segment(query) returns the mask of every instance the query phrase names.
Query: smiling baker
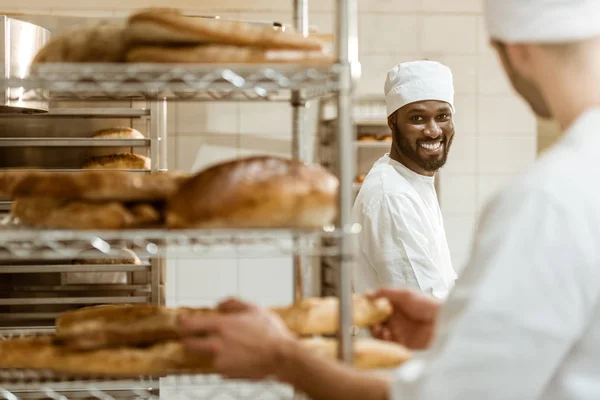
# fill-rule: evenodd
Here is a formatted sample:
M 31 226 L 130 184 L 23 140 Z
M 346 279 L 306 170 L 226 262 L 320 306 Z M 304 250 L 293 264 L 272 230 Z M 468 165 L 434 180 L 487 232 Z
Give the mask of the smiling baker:
M 453 77 L 450 69 L 441 63 L 430 61 L 414 61 L 398 64 L 388 72 L 385 88 L 388 122 L 393 138 L 390 152 L 376 162 L 365 179 L 353 208 L 353 219 L 362 225 L 362 230 L 358 237 L 358 260 L 353 276 L 353 287 L 356 292 L 370 291 L 382 287 L 397 286 L 410 287 L 430 294 L 444 300 L 454 284 L 456 276 L 452 266 L 444 229 L 443 220 L 434 184 L 435 174 L 446 162 L 454 135 Z

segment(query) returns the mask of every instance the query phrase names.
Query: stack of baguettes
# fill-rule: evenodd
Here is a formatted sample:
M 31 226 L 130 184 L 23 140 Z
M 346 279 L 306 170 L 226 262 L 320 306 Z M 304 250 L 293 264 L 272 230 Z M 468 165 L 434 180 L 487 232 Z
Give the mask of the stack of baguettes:
M 183 373 L 213 373 L 211 354 L 193 354 L 182 347 L 178 319 L 182 315 L 203 315 L 219 313 L 217 309 L 175 308 L 138 304 L 94 306 L 64 313 L 56 319 L 56 335 L 15 339 L 0 341 L 0 368 L 49 370 L 56 373 L 81 376 L 133 377 Z M 313 298 L 304 300 L 290 306 L 271 308 L 282 320 L 307 350 L 326 358 L 335 359 L 337 352 L 337 340 L 314 335 L 332 335 L 338 331 L 338 298 Z M 411 353 L 401 345 L 368 338 L 354 338 L 354 366 L 361 369 L 385 369 L 395 367 L 410 359 Z M 391 305 L 384 299 L 372 300 L 360 295 L 354 295 L 353 324 L 358 327 L 366 327 L 385 321 L 392 313 Z
M 156 63 L 260 63 L 331 64 L 333 59 L 326 49 L 323 41 L 288 30 L 256 23 L 186 16 L 177 9 L 150 8 L 137 11 L 129 17 L 124 25 L 105 23 L 76 28 L 54 38 L 36 55 L 33 64 L 52 62 L 133 62 Z
M 161 172 L 146 174 L 108 170 L 89 170 L 78 172 L 15 171 L 0 172 L 0 195 L 13 199 L 11 214 L 26 225 L 59 229 L 129 229 L 149 227 L 163 227 L 175 229 L 319 229 L 334 222 L 337 215 L 338 179 L 319 165 L 309 164 L 275 156 L 253 156 L 214 165 L 194 175 L 174 172 Z

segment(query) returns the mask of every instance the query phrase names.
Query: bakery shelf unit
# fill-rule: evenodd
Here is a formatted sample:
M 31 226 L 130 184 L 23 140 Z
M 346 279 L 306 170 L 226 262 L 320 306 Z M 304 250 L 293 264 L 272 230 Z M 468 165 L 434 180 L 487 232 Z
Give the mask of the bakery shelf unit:
M 304 134 L 307 130 L 306 103 L 312 99 L 329 98 L 335 106 L 338 116 L 331 128 L 336 137 L 336 162 L 340 185 L 338 200 L 338 217 L 333 226 L 316 231 L 288 230 L 173 231 L 165 230 L 144 230 L 109 232 L 38 230 L 18 226 L 8 217 L 0 222 L 0 257 L 15 260 L 22 258 L 60 259 L 90 245 L 108 255 L 118 246 L 125 244 L 151 258 L 181 254 L 195 255 L 219 246 L 235 246 L 253 252 L 258 248 L 276 254 L 292 254 L 294 258 L 295 293 L 297 299 L 306 293 L 303 279 L 308 256 L 327 256 L 336 265 L 335 293 L 339 298 L 339 358 L 349 364 L 353 360 L 351 331 L 352 309 L 351 272 L 353 257 L 351 237 L 357 228 L 351 224 L 350 215 L 353 198 L 353 183 L 355 164 L 352 106 L 354 85 L 360 76 L 357 42 L 357 0 L 336 0 L 335 62 L 330 65 L 293 65 L 141 64 L 54 64 L 33 69 L 28 77 L 0 80 L 0 89 L 11 88 L 10 93 L 23 100 L 68 101 L 146 101 L 163 104 L 167 101 L 286 101 L 292 105 L 292 158 L 308 161 L 312 158 Z M 23 398 L 26 393 L 43 393 L 48 398 L 66 398 L 78 390 L 93 398 L 120 398 L 121 392 L 127 392 L 122 398 L 155 398 L 156 380 L 93 382 L 66 382 L 16 370 L 19 387 L 10 385 L 16 379 L 0 377 L 0 398 Z M 255 389 L 252 384 L 220 383 L 218 377 L 196 376 L 187 381 L 185 377 L 167 377 L 174 382 L 173 397 L 168 385 L 160 385 L 161 396 L 196 399 L 262 398 L 269 399 L 299 398 L 297 394 L 273 384 L 261 383 Z M 308 35 L 308 0 L 294 0 L 294 17 L 296 30 Z M 196 385 L 200 382 L 215 382 L 214 391 L 210 391 L 211 385 L 202 385 L 201 393 Z M 2 371 L 8 374 L 16 371 Z
M 150 170 L 129 170 L 135 172 L 144 173 L 166 169 L 166 105 L 164 100 L 156 100 L 136 102 L 128 100 L 120 102 L 85 108 L 86 104 L 66 105 L 52 100 L 48 112 L 21 114 L 0 112 L 0 168 L 36 167 L 47 171 L 60 172 L 78 172 L 82 163 L 91 157 L 105 154 L 136 153 L 151 158 Z M 47 253 L 31 251 L 18 253 L 0 252 L 0 329 L 36 326 L 40 328 L 52 326 L 55 318 L 60 312 L 83 306 L 118 303 L 150 303 L 159 304 L 165 300 L 160 285 L 164 283 L 164 258 L 143 256 L 138 264 L 119 264 L 99 265 L 88 259 L 89 264 L 84 263 L 78 253 L 94 248 L 91 241 L 84 246 L 80 240 L 81 245 L 71 247 L 71 252 L 54 252 L 54 258 Z M 121 139 L 91 138 L 91 133 L 99 127 L 106 128 L 114 125 L 133 126 L 146 133 L 146 137 L 142 139 Z M 0 198 L 0 215 L 10 210 L 11 202 Z M 33 235 L 27 239 L 30 245 L 37 242 Z M 78 264 L 73 266 L 73 260 L 78 258 Z M 9 215 L 3 215 L 0 220 L 5 220 Z M 80 277 L 72 282 L 73 275 Z M 92 278 L 101 280 L 92 283 Z

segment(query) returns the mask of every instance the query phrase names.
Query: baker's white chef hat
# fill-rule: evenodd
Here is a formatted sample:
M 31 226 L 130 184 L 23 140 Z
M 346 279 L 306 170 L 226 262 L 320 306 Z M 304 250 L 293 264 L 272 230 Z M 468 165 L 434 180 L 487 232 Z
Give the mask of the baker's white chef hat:
M 565 43 L 578 41 L 600 36 L 600 0 L 485 0 L 485 9 L 488 31 L 491 38 L 508 43 Z
M 453 79 L 451 71 L 447 66 L 435 61 L 420 60 L 402 63 L 395 65 L 387 74 L 387 78 L 384 86 L 388 117 L 397 110 L 408 104 L 420 101 L 434 100 L 447 102 L 454 111 L 454 92 Z

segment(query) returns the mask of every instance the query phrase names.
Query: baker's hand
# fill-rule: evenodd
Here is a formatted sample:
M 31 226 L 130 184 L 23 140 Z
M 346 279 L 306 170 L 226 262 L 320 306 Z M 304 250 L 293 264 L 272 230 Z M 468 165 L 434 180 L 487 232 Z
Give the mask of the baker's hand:
M 180 329 L 184 337 L 183 343 L 190 351 L 212 354 L 214 367 L 217 373 L 232 379 L 262 379 L 275 375 L 283 353 L 286 347 L 296 340 L 278 316 L 269 311 L 249 304 L 236 299 L 229 299 L 217 306 L 221 314 L 206 316 L 184 317 L 180 318 Z
M 369 296 L 373 298 L 387 298 L 393 306 L 393 312 L 389 319 L 380 324 L 374 325 L 371 329 L 371 334 L 376 338 L 399 343 L 410 349 L 419 350 L 424 349 L 428 347 L 434 335 L 437 317 L 440 306 L 439 302 L 430 296 L 423 293 L 408 289 L 384 288 Z

